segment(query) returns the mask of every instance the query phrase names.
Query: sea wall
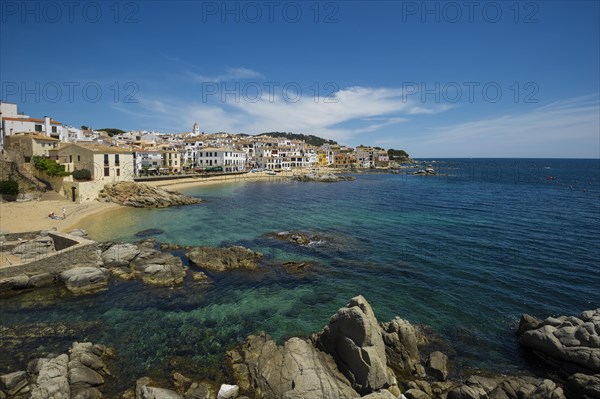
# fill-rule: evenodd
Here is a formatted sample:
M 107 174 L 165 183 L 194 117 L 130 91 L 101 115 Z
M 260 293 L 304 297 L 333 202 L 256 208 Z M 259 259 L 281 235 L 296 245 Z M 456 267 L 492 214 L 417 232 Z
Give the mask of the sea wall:
M 0 279 L 5 279 L 15 277 L 24 274 L 28 276 L 37 275 L 46 273 L 56 275 L 65 270 L 78 266 L 95 266 L 98 258 L 97 243 L 94 241 L 57 232 L 51 232 L 47 234 L 52 238 L 56 250 L 40 256 L 28 262 L 17 263 L 0 267 Z

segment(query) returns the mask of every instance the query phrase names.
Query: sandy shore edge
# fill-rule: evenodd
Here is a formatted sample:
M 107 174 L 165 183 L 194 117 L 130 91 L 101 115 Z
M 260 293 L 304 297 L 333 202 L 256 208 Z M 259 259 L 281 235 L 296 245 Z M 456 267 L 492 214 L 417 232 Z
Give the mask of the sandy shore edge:
M 44 200 L 21 202 L 0 202 L 0 231 L 13 233 L 56 228 L 58 231 L 67 232 L 84 225 L 89 225 L 91 219 L 97 218 L 117 209 L 128 208 L 117 204 L 95 201 L 78 204 L 65 199 Z M 310 173 L 311 169 L 295 169 L 291 171 L 285 171 L 272 175 L 263 172 L 249 173 L 234 175 L 203 177 L 142 182 L 146 184 L 174 191 L 178 191 L 194 187 L 227 184 L 258 182 L 275 182 L 286 181 L 295 174 Z M 326 168 L 320 168 L 319 173 L 339 172 L 334 169 Z M 62 218 L 52 219 L 47 216 L 52 212 Z M 65 207 L 67 217 L 63 221 L 61 212 Z

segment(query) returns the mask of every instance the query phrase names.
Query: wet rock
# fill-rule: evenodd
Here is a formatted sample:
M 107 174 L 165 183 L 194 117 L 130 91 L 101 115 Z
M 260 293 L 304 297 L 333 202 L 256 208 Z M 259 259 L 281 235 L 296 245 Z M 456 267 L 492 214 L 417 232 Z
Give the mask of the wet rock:
M 258 268 L 258 263 L 263 257 L 262 253 L 255 252 L 247 248 L 239 246 L 234 246 L 230 247 L 217 248 L 209 247 L 196 247 L 189 251 L 186 255 L 192 263 L 201 268 L 212 271 L 221 272 L 234 269 L 248 269 L 253 270 Z
M 201 202 L 199 198 L 190 197 L 180 193 L 140 183 L 128 182 L 119 182 L 105 185 L 104 189 L 99 192 L 98 199 L 107 202 L 114 202 L 122 205 L 140 208 L 161 208 L 181 205 L 196 204 Z
M 596 373 L 600 373 L 600 308 L 598 309 L 584 312 L 577 317 L 563 316 L 556 318 L 550 317 L 538 323 L 532 323 L 523 316 L 521 321 L 519 330 L 522 334 L 519 339 L 519 343 L 527 348 L 531 349 L 544 360 L 550 361 L 550 363 L 570 363 Z
M 306 246 L 310 244 L 322 241 L 322 237 L 319 235 L 310 233 L 294 231 L 285 231 L 283 232 L 275 233 L 271 233 L 267 235 L 278 240 L 285 241 L 294 244 L 302 246 Z
M 88 267 L 77 267 L 64 271 L 60 274 L 60 278 L 65 284 L 67 289 L 73 294 L 82 295 L 95 293 L 107 289 L 108 285 L 109 274 L 108 270 L 104 268 Z
M 429 357 L 427 362 L 428 370 L 429 374 L 435 378 L 439 381 L 445 381 L 448 376 L 448 368 L 449 366 L 448 361 L 448 357 L 444 353 L 437 351 L 431 353 Z
M 357 398 L 359 395 L 351 387 L 347 380 L 337 369 L 331 356 L 317 350 L 308 342 L 299 338 L 292 338 L 285 342 L 283 346 L 279 346 L 267 335 L 249 336 L 238 351 L 229 351 L 228 356 L 237 385 L 248 393 L 252 391 L 256 397 L 267 399 L 291 398 L 314 399 L 328 398 L 333 399 Z
M 318 348 L 332 355 L 339 369 L 348 379 L 356 391 L 364 395 L 392 385 L 387 372 L 387 361 L 381 329 L 370 306 L 364 297 L 358 296 L 351 299 L 348 305 L 342 308 L 331 318 L 329 323 L 316 338 L 316 344 Z
M 306 261 L 291 261 L 282 263 L 282 266 L 285 271 L 290 274 L 298 274 L 305 273 L 312 269 L 316 266 L 316 262 Z
M 7 395 L 12 396 L 24 390 L 24 388 L 28 386 L 27 376 L 26 372 L 22 371 L 14 372 L 0 376 L 0 390 L 4 391 Z
M 420 369 L 416 366 L 420 364 L 420 356 L 418 348 L 417 330 L 407 321 L 397 317 L 390 322 L 381 324 L 382 332 L 382 337 L 384 342 L 388 364 L 395 370 L 402 374 L 407 375 L 420 376 Z

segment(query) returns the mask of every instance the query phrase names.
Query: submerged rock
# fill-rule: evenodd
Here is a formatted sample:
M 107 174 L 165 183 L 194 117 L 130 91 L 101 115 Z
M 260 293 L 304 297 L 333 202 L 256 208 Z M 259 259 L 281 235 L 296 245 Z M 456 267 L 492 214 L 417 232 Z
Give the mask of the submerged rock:
M 135 234 L 136 237 L 149 237 L 162 234 L 164 233 L 164 230 L 156 228 L 150 228 L 152 229 L 148 229 L 140 231 L 136 233 Z
M 259 252 L 255 252 L 245 247 L 237 246 L 219 248 L 207 247 L 195 247 L 190 251 L 186 255 L 192 263 L 201 268 L 212 271 L 221 272 L 234 269 L 249 269 L 253 270 L 258 268 L 258 262 L 262 259 L 263 255 Z
M 201 202 L 199 198 L 190 197 L 180 193 L 140 183 L 130 182 L 119 182 L 105 185 L 104 189 L 100 191 L 98 196 L 100 201 L 110 202 L 114 202 L 122 205 L 140 208 L 161 208 L 181 205 L 196 204 Z
M 267 235 L 278 240 L 279 240 L 302 246 L 306 246 L 311 244 L 320 242 L 323 240 L 321 236 L 317 234 L 295 231 L 283 231 L 285 232 L 271 233 Z

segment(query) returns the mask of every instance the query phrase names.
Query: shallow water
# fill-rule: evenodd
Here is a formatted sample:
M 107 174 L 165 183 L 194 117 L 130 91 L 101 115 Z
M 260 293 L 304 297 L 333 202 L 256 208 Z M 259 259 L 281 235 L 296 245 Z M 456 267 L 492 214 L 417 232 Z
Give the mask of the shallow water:
M 156 240 L 185 245 L 243 245 L 265 253 L 265 271 L 211 274 L 212 284 L 199 286 L 188 280 L 180 289 L 157 289 L 130 282 L 111 285 L 108 292 L 78 299 L 60 293 L 49 303 L 41 303 L 36 292 L 1 301 L 0 324 L 97 322 L 98 326 L 73 337 L 33 339 L 1 353 L 0 372 L 18 367 L 30 358 L 18 358 L 17 352 L 37 353 L 65 350 L 73 339 L 87 339 L 117 348 L 119 369 L 127 375 L 115 385 L 125 387 L 138 377 L 162 369 L 176 368 L 184 356 L 209 377 L 226 349 L 261 329 L 280 340 L 293 335 L 306 335 L 321 329 L 332 314 L 353 296 L 363 294 L 371 304 L 380 322 L 398 315 L 414 323 L 426 323 L 450 342 L 466 366 L 496 371 L 515 371 L 526 367 L 517 346 L 513 330 L 522 312 L 542 317 L 559 314 L 574 314 L 600 306 L 600 161 L 596 160 L 448 160 L 434 165 L 443 176 L 428 177 L 384 174 L 358 174 L 356 181 L 339 183 L 251 182 L 188 189 L 184 192 L 207 200 L 199 205 L 157 210 L 135 209 L 119 210 L 87 227 L 94 239 L 136 241 L 135 232 L 152 228 L 164 230 Z M 299 248 L 267 237 L 267 233 L 301 229 L 325 236 L 325 244 Z M 272 264 L 290 259 L 317 260 L 319 267 L 307 275 L 291 276 Z

